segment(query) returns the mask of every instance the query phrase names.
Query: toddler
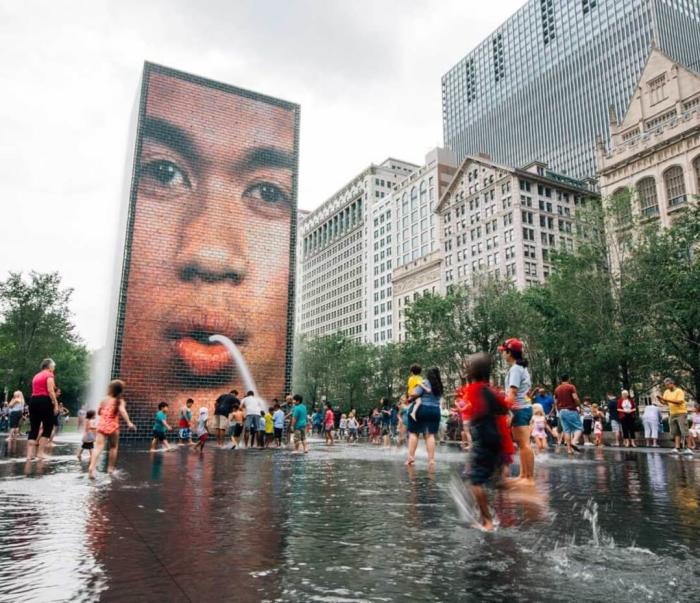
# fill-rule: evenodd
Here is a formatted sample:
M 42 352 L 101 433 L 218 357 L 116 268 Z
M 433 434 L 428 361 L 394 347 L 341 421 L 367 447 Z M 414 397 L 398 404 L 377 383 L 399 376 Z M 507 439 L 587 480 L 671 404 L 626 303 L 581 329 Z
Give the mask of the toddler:
M 348 422 L 346 414 L 342 413 L 339 422 L 339 438 L 342 439 L 345 437 L 347 428 L 348 426 Z
M 700 402 L 695 404 L 694 411 L 691 416 L 691 427 L 689 431 L 688 447 L 692 449 L 698 449 L 698 440 L 700 440 Z
M 205 407 L 201 407 L 199 411 L 199 416 L 196 433 L 198 440 L 195 449 L 197 449 L 202 453 L 205 444 L 209 436 L 206 424 L 208 419 L 208 409 Z
M 549 430 L 543 408 L 541 404 L 536 403 L 532 405 L 533 416 L 530 423 L 531 431 L 531 436 L 534 440 L 537 447 L 537 451 L 540 452 L 544 450 L 547 446 L 547 431 Z
M 82 460 L 82 455 L 84 450 L 88 450 L 88 455 L 90 458 L 91 452 L 94 448 L 94 444 L 96 437 L 97 428 L 95 419 L 96 413 L 94 410 L 88 410 L 85 417 L 84 430 L 82 438 L 82 446 L 77 456 L 79 461 Z
M 595 446 L 602 446 L 603 444 L 602 437 L 603 439 L 603 420 L 601 414 L 597 413 L 594 420 L 594 430 Z
M 160 402 L 155 417 L 153 427 L 153 437 L 150 448 L 150 452 L 155 452 L 158 448 L 159 443 L 162 443 L 165 450 L 169 450 L 170 446 L 166 438 L 166 432 L 171 430 L 171 428 L 167 422 L 167 412 L 169 405 L 165 402 Z
M 191 423 L 192 421 L 192 407 L 194 403 L 193 399 L 189 398 L 180 410 L 179 421 L 179 438 L 178 445 L 182 445 L 187 444 L 192 445 Z
M 358 433 L 358 426 L 359 428 L 358 422 L 355 416 L 351 415 L 349 419 L 347 419 L 348 438 L 348 442 L 352 441 L 355 442 L 357 441 Z
M 409 399 L 415 388 L 421 385 L 423 381 L 421 374 L 422 370 L 421 366 L 417 364 L 413 364 L 410 368 L 410 374 L 407 385 L 407 394 Z M 409 410 L 409 416 L 416 422 L 417 412 L 421 402 L 421 398 L 416 398 Z

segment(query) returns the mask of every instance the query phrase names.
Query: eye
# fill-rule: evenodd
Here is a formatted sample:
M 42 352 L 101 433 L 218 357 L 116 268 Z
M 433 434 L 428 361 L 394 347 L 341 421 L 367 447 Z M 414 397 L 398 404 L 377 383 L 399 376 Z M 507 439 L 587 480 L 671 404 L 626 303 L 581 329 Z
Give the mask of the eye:
M 165 160 L 154 160 L 143 165 L 140 170 L 140 177 L 153 187 L 157 187 L 161 189 L 175 189 L 183 187 L 189 188 L 191 184 L 186 174 L 176 164 L 171 161 Z
M 282 191 L 280 187 L 268 182 L 263 182 L 251 186 L 246 189 L 243 196 L 251 199 L 261 201 L 268 204 L 274 204 L 289 203 L 289 199 L 286 193 Z

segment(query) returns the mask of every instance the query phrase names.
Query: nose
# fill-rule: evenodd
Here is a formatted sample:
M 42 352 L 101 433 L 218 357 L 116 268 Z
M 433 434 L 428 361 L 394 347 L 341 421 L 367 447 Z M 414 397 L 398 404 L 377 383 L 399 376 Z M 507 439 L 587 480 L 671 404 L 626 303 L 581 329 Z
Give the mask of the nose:
M 192 211 L 188 211 L 183 218 L 180 246 L 177 256 L 177 271 L 181 281 L 213 283 L 226 281 L 238 285 L 246 278 L 248 271 L 248 244 L 245 230 L 241 225 L 245 224 L 241 201 L 236 198 L 231 186 L 224 181 L 212 180 L 200 188 L 200 193 L 194 201 Z

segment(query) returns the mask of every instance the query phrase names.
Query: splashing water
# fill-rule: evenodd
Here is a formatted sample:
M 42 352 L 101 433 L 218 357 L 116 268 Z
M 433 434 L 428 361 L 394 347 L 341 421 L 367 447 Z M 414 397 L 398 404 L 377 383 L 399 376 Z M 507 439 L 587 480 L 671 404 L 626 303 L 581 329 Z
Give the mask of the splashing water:
M 242 378 L 246 391 L 251 391 L 256 392 L 256 396 L 267 405 L 265 401 L 257 395 L 258 390 L 252 375 L 242 354 L 235 344 L 226 336 L 216 334 L 209 337 L 209 341 L 213 343 L 221 343 L 228 351 Z

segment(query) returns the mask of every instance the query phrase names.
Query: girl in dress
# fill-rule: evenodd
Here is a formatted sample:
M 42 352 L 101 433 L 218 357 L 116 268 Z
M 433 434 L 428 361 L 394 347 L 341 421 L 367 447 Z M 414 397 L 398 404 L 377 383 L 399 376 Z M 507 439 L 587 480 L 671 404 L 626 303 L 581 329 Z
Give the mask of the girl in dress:
M 531 437 L 534 439 L 538 452 L 541 452 L 547 448 L 547 431 L 549 430 L 543 408 L 541 404 L 536 403 L 532 405 L 533 412 L 533 416 L 530 423 L 531 429 Z

